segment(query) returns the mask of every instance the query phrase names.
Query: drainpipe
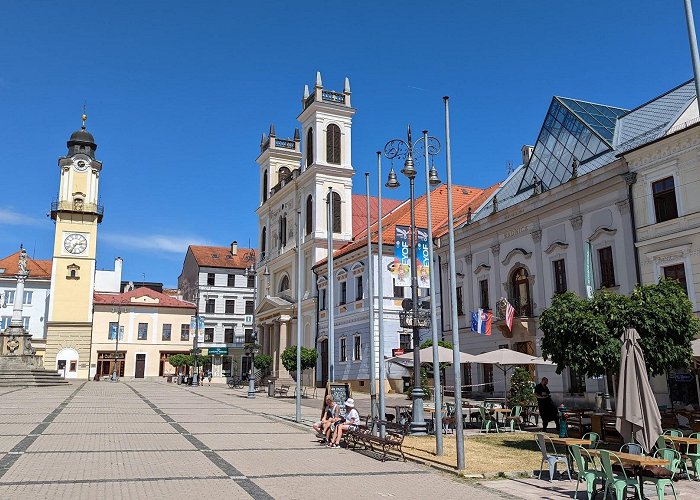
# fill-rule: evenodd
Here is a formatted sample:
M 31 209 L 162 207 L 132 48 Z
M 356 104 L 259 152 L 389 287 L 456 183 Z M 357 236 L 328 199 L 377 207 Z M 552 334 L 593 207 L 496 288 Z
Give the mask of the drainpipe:
M 641 279 L 640 264 L 638 251 L 636 245 L 638 238 L 635 218 L 634 201 L 632 189 L 633 185 L 636 183 L 637 177 L 637 173 L 628 171 L 627 173 L 623 174 L 628 190 L 628 199 L 632 229 L 632 235 L 633 239 L 636 279 L 636 284 L 641 284 Z M 623 158 L 627 167 L 627 160 Z

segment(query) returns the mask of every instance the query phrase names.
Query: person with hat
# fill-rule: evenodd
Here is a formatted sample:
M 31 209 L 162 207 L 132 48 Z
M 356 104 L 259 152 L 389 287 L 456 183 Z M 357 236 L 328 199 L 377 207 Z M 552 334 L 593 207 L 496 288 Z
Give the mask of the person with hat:
M 353 398 L 348 398 L 344 404 L 346 411 L 344 422 L 338 422 L 335 427 L 335 430 L 332 441 L 328 445 L 329 448 L 337 448 L 344 432 L 349 431 L 356 430 L 358 425 L 360 424 L 360 418 L 355 406 Z

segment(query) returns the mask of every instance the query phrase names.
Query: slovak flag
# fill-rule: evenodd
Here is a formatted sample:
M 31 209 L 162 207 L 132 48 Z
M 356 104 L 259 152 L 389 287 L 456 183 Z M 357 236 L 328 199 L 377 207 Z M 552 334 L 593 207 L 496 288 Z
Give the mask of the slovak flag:
M 486 311 L 482 309 L 478 309 L 478 311 L 472 312 L 472 322 L 471 327 L 472 331 L 479 333 L 483 335 L 489 336 L 491 335 L 492 311 Z

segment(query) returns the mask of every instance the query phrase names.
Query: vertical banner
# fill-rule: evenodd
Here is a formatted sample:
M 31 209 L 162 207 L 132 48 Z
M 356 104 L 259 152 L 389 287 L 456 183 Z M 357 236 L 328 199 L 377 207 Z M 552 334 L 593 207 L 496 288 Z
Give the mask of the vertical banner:
M 429 242 L 428 233 L 427 229 L 421 228 L 416 228 L 417 236 L 417 245 L 416 250 L 418 287 L 428 289 L 430 288 L 430 273 Z
M 204 326 L 205 316 L 198 316 L 199 321 L 199 325 L 197 325 L 196 316 L 191 316 L 190 332 L 191 336 L 197 334 L 197 340 L 198 344 L 204 343 Z
M 407 287 L 411 286 L 411 251 L 409 243 L 409 237 L 410 229 L 406 226 L 397 226 L 395 228 L 395 253 L 393 262 L 390 270 L 393 277 L 394 286 Z
M 595 287 L 594 281 L 592 255 L 592 249 L 590 241 L 587 241 L 585 245 L 584 254 L 584 281 L 587 299 L 592 299 Z

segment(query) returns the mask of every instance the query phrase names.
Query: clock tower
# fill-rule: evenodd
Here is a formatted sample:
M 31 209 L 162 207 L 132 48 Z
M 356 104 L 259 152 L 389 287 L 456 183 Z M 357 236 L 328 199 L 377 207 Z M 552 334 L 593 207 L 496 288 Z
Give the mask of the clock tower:
M 95 158 L 96 145 L 92 134 L 87 131 L 85 125 L 86 115 L 82 115 L 82 127 L 71 135 L 67 143 L 68 150 L 65 156 L 59 158 L 60 183 L 57 200 L 52 202 L 50 215 L 55 222 L 55 234 L 47 330 L 46 350 L 44 364 L 47 369 L 57 369 L 68 378 L 88 378 L 89 374 L 93 300 L 96 259 L 97 227 L 103 216 L 103 207 L 98 204 L 98 186 L 102 163 Z

